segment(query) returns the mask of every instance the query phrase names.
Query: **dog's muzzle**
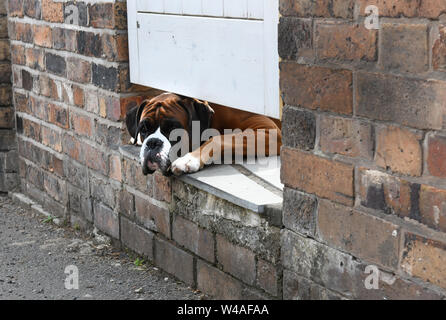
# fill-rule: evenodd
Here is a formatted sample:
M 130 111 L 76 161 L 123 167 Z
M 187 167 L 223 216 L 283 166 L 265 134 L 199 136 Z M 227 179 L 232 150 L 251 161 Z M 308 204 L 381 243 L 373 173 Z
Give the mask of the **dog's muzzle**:
M 162 135 L 158 129 L 156 132 L 145 139 L 141 147 L 140 154 L 140 160 L 142 167 L 142 171 L 144 175 L 152 174 L 154 172 L 159 169 L 166 176 L 170 175 L 170 170 L 171 162 L 169 158 L 169 153 L 171 146 L 170 142 Z

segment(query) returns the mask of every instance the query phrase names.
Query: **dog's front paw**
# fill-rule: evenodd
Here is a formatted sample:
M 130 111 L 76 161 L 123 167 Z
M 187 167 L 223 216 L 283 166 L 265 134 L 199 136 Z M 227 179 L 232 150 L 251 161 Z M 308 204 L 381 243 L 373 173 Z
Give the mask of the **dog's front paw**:
M 171 170 L 175 175 L 180 175 L 183 173 L 193 173 L 199 171 L 202 167 L 200 161 L 200 159 L 195 157 L 190 154 L 192 153 L 189 153 L 184 156 L 180 158 L 179 158 L 172 163 Z

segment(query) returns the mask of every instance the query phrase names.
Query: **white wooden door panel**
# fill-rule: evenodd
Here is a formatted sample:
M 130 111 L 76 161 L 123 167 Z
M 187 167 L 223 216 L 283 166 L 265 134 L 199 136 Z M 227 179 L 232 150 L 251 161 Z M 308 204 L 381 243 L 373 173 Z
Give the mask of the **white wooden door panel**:
M 131 82 L 202 99 L 240 109 L 279 118 L 279 76 L 277 46 L 278 0 L 128 0 L 130 71 Z
M 239 108 L 244 107 L 247 111 L 257 112 L 257 106 L 265 104 L 263 95 L 252 95 L 263 90 L 263 70 L 258 66 L 263 64 L 263 26 L 261 22 L 254 21 L 247 25 L 241 21 L 233 19 L 228 23 L 227 19 L 209 18 L 202 18 L 183 16 L 174 16 L 140 13 L 138 17 L 140 28 L 138 33 L 139 61 L 144 61 L 144 72 L 140 73 L 140 80 L 142 84 L 161 89 L 175 92 L 211 101 L 217 101 L 222 104 Z M 244 30 L 242 37 L 239 31 L 242 26 Z M 222 96 L 222 92 L 228 93 Z
M 222 17 L 223 15 L 223 0 L 202 0 L 202 9 L 203 15 L 208 16 L 213 16 Z
M 137 11 L 150 12 L 163 13 L 164 11 L 164 0 L 136 0 L 137 3 L 136 6 Z M 132 2 L 135 0 L 131 0 L 127 2 Z
M 190 15 L 201 15 L 203 14 L 202 9 L 202 0 L 183 0 L 183 14 Z

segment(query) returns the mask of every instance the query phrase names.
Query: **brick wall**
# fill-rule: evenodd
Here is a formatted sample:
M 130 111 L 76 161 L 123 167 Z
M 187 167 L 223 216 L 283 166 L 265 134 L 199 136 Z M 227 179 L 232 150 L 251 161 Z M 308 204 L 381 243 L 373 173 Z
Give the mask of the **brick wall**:
M 216 297 L 233 298 L 281 297 L 280 225 L 271 224 L 267 218 L 202 192 L 174 179 L 168 179 L 161 175 L 143 176 L 136 156 L 119 146 L 128 143 L 129 138 L 122 120 L 127 110 L 158 91 L 130 84 L 129 79 L 127 37 L 126 2 L 93 0 L 71 2 L 44 0 L 9 0 L 9 12 L 8 23 L 12 54 L 13 94 L 17 123 L 17 140 L 21 191 L 51 214 L 76 227 L 87 230 L 95 227 L 112 238 L 114 243 L 134 251 L 190 285 Z
M 8 37 L 7 10 L 6 1 L 0 2 L 0 193 L 4 193 L 16 188 L 18 184 L 18 177 L 17 156 L 15 136 L 15 129 L 14 112 L 11 95 L 11 73 L 10 50 Z
M 303 298 L 416 298 L 444 298 L 446 290 L 446 137 L 446 19 L 446 2 L 425 0 L 410 1 L 342 0 L 338 1 L 280 0 L 279 51 L 281 58 L 280 86 L 285 107 L 283 117 L 282 181 L 285 185 L 283 218 L 284 228 L 281 235 L 283 271 L 283 295 L 284 299 Z M 369 5 L 377 5 L 380 17 L 380 30 L 365 29 L 365 7 Z M 367 290 L 364 282 L 369 274 L 364 271 L 369 264 L 379 268 L 381 278 L 378 289 Z

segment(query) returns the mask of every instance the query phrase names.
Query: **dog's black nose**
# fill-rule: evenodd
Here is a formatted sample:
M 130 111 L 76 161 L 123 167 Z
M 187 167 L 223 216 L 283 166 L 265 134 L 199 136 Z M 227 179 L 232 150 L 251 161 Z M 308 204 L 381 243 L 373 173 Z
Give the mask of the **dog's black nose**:
M 151 138 L 147 141 L 147 145 L 148 149 L 152 149 L 152 150 L 157 148 L 161 148 L 163 144 L 163 141 L 158 138 Z

